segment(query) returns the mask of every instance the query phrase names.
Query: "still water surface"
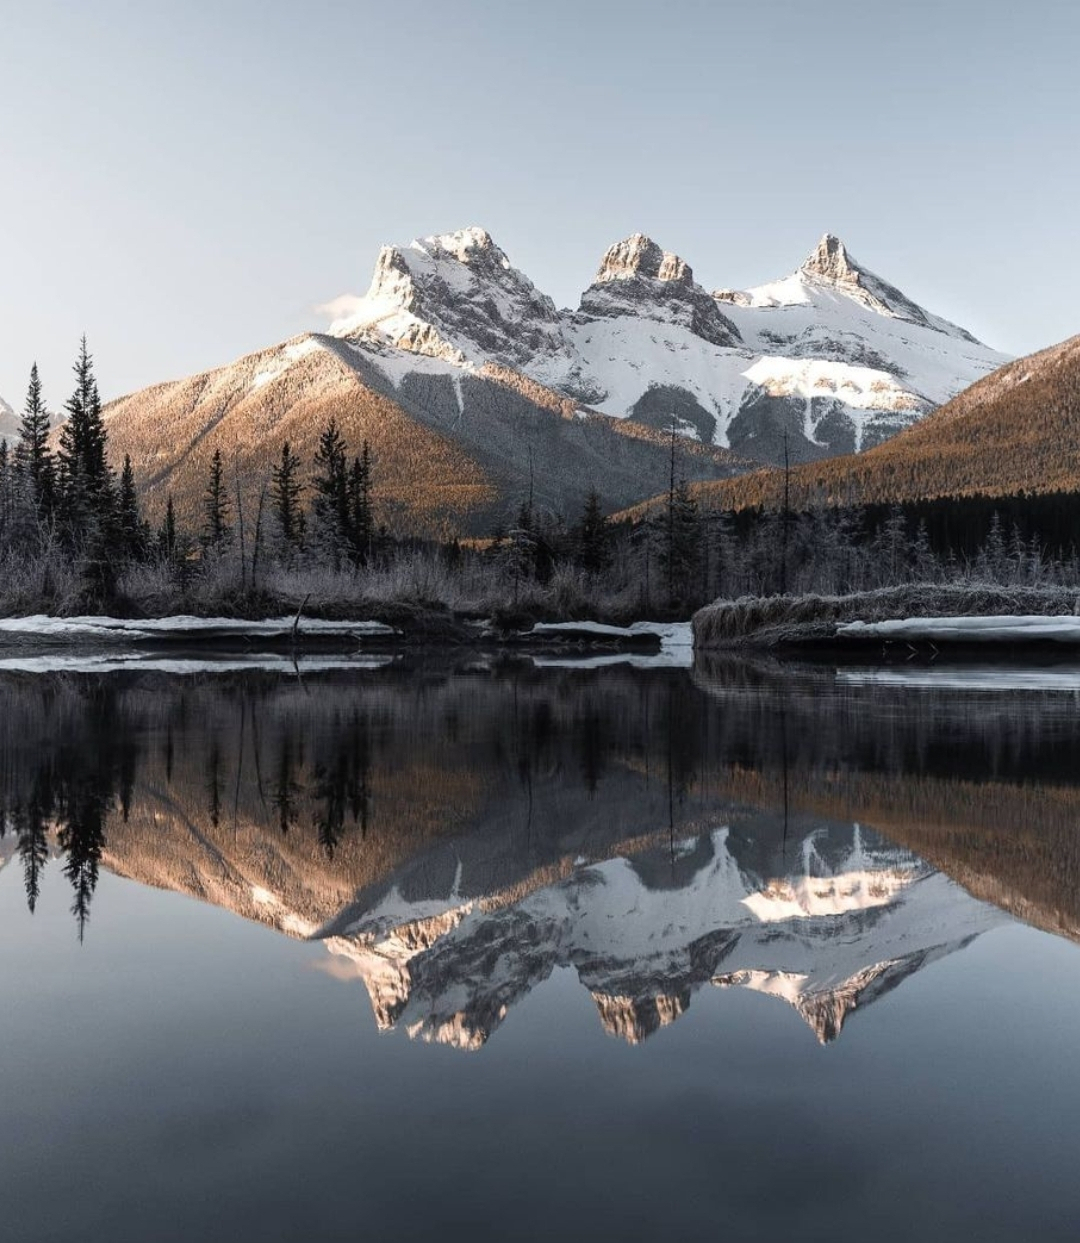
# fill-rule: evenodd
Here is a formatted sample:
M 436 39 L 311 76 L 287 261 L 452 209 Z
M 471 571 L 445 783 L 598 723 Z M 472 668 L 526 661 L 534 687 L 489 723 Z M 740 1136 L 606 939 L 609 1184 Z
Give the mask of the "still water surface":
M 0 1049 L 0 1195 L 6 1240 L 664 1239 L 1075 1239 L 1080 1225 L 1080 849 L 1080 715 L 1068 679 L 903 679 L 715 664 L 687 671 L 412 665 L 296 677 L 280 673 L 0 674 Z

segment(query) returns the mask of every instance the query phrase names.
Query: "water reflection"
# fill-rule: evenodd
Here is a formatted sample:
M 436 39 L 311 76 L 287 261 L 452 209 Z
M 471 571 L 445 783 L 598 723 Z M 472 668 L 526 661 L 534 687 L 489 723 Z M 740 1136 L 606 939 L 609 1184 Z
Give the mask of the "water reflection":
M 0 858 L 22 869 L 28 907 L 34 911 L 49 870 L 63 872 L 80 940 L 85 935 L 100 869 L 190 895 L 295 936 L 324 941 L 334 973 L 363 984 L 379 1026 L 469 1050 L 483 1045 L 527 994 L 560 967 L 574 971 L 608 1033 L 636 1044 L 681 1017 L 699 989 L 749 989 L 788 1003 L 824 1044 L 838 1037 L 846 1020 L 935 960 L 960 949 L 1010 915 L 1072 938 L 1080 933 L 1074 765 L 1078 726 L 1071 697 L 1047 690 L 1016 696 L 988 688 L 900 687 L 823 674 L 715 664 L 693 672 L 402 667 L 298 679 L 238 673 L 178 680 L 161 674 L 0 676 Z

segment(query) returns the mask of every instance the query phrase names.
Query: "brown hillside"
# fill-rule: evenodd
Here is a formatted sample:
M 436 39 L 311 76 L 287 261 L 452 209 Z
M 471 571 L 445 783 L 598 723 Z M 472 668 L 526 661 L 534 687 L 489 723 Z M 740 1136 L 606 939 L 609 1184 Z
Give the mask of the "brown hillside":
M 531 462 L 536 505 L 574 517 L 590 487 L 595 485 L 607 510 L 625 507 L 661 489 L 668 474 L 668 445 L 663 435 L 599 415 L 580 412 L 564 398 L 511 371 L 490 368 L 479 374 L 424 368 L 423 363 L 395 385 L 369 357 L 336 338 L 310 334 L 198 376 L 149 388 L 111 403 L 105 412 L 113 461 L 130 454 L 152 520 L 160 516 L 171 493 L 183 522 L 197 528 L 211 457 L 220 447 L 227 464 L 231 490 L 238 476 L 249 517 L 287 438 L 310 470 L 320 432 L 333 414 L 354 453 L 366 438 L 374 454 L 377 518 L 395 532 L 438 536 L 485 533 L 512 514 L 528 491 Z M 747 465 L 726 451 L 696 445 L 688 456 L 690 478 L 698 481 L 725 476 Z

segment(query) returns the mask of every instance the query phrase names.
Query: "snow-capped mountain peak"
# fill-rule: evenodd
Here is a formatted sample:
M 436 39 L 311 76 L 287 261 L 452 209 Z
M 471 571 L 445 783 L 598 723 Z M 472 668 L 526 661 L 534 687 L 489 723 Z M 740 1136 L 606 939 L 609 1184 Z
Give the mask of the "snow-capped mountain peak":
M 488 360 L 515 367 L 537 355 L 564 350 L 559 316 L 553 302 L 514 266 L 485 228 L 472 226 L 454 232 L 416 239 L 406 247 L 384 246 L 379 254 L 369 290 L 363 298 L 338 300 L 338 308 L 346 311 L 330 326 L 333 335 L 377 337 L 398 348 L 445 359 L 459 365 L 481 365 Z
M 882 317 L 901 320 L 976 345 L 982 345 L 969 332 L 925 310 L 890 283 L 859 263 L 838 236 L 827 232 L 800 267 L 788 277 L 743 291 L 724 289 L 716 290 L 713 296 L 719 301 L 737 306 L 759 309 L 795 306 L 813 306 L 827 314 L 830 302 L 838 295 Z

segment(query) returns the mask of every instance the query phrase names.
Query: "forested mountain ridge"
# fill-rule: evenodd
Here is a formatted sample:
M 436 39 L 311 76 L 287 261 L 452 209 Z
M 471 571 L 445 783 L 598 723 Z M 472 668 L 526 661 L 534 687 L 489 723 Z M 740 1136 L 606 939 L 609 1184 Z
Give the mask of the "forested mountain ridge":
M 819 505 L 851 506 L 904 503 L 975 496 L 1000 497 L 1077 491 L 1080 487 L 1080 335 L 1006 365 L 979 381 L 913 427 L 865 453 L 796 466 L 787 480 L 789 504 L 797 510 Z M 693 485 L 692 491 L 707 508 L 740 510 L 761 505 L 775 509 L 784 503 L 785 471 L 769 468 L 714 485 Z

